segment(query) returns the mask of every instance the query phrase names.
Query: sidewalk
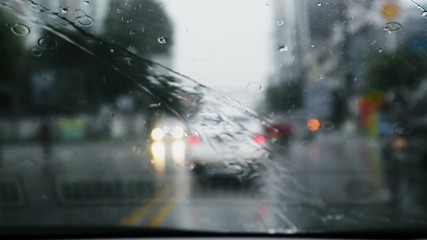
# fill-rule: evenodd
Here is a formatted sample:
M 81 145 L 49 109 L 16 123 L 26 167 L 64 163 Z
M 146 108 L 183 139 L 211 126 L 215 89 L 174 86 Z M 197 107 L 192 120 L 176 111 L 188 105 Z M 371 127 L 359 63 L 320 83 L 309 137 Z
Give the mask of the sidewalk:
M 78 142 L 61 143 L 52 145 L 52 154 L 47 160 L 40 144 L 33 143 L 29 144 L 12 144 L 4 145 L 2 151 L 2 171 L 30 171 L 34 168 L 41 167 L 47 164 L 53 165 L 56 171 L 65 172 L 76 172 L 80 173 L 94 171 L 106 171 L 113 172 L 122 171 L 135 172 L 135 168 L 140 169 L 144 160 L 148 161 L 146 154 L 145 139 L 105 140 Z

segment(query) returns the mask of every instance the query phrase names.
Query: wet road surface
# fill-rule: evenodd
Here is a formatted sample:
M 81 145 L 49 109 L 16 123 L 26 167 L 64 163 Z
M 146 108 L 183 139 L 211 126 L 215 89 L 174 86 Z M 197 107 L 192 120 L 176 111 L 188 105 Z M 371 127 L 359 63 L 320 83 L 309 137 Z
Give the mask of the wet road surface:
M 288 151 L 278 151 L 275 158 L 269 162 L 263 175 L 261 187 L 247 189 L 231 183 L 218 186 L 196 182 L 193 175 L 184 169 L 177 169 L 160 180 L 151 168 L 140 139 L 121 141 L 63 144 L 54 146 L 49 162 L 45 161 L 39 145 L 8 145 L 3 147 L 3 162 L 0 180 L 0 225 L 103 225 L 140 226 L 223 231 L 271 231 L 288 233 L 311 230 L 356 230 L 427 225 L 425 201 L 416 182 L 403 188 L 399 204 L 393 204 L 382 163 L 379 141 L 367 141 L 361 137 L 348 137 L 339 132 L 320 134 L 310 142 L 294 141 Z

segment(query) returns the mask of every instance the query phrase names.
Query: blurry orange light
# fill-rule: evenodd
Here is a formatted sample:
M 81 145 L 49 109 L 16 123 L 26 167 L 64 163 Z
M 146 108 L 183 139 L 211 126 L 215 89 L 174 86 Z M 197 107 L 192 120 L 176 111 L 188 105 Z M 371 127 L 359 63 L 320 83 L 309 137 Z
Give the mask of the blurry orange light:
M 393 147 L 397 150 L 401 150 L 400 151 L 405 149 L 407 145 L 407 141 L 405 139 L 401 138 L 396 138 L 398 139 L 395 139 L 393 143 Z
M 381 14 L 383 17 L 384 18 L 388 20 L 391 20 L 396 18 L 399 12 L 399 7 L 395 4 L 397 3 L 391 2 L 387 2 L 381 6 Z
M 320 124 L 319 120 L 318 120 L 314 118 L 310 119 L 309 119 L 307 123 L 307 127 L 310 131 L 314 131 L 313 132 L 318 130 L 320 126 Z

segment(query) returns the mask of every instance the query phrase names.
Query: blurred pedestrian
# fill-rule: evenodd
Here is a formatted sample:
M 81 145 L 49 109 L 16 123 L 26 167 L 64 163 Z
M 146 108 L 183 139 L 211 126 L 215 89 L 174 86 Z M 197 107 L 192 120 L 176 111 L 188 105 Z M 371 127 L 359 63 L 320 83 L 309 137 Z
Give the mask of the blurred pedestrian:
M 52 151 L 52 141 L 53 135 L 51 125 L 48 119 L 44 119 L 42 122 L 42 123 L 39 130 L 39 141 L 42 147 L 42 149 L 44 157 L 47 161 L 50 159 Z
M 384 101 L 379 110 L 379 117 L 378 121 L 379 129 L 380 142 L 382 146 L 382 166 L 385 183 L 388 188 L 390 192 L 390 203 L 393 208 L 397 208 L 400 203 L 401 193 L 401 185 L 403 181 L 398 159 L 395 158 L 393 152 L 394 151 L 392 147 L 389 143 L 393 141 L 394 137 L 392 113 L 393 109 L 390 101 Z
M 392 108 L 391 109 L 391 104 L 387 101 L 385 101 L 380 108 L 379 112 L 378 123 L 378 132 L 380 137 L 383 138 L 389 138 L 393 136 L 393 130 L 390 113 Z
M 0 168 L 4 167 L 3 166 L 3 143 L 1 137 L 0 138 Z

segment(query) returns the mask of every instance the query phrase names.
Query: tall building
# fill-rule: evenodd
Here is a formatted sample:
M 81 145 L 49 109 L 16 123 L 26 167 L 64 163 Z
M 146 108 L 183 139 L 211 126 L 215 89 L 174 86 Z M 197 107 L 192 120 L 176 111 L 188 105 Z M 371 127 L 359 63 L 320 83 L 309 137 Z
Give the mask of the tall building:
M 394 51 L 399 41 L 397 34 L 390 34 L 382 28 L 390 21 L 400 22 L 403 18 L 403 11 L 399 11 L 401 4 L 399 0 L 366 0 L 352 1 L 330 0 L 309 1 L 295 0 L 275 0 L 273 3 L 275 19 L 275 46 L 276 50 L 274 55 L 275 71 L 272 81 L 276 82 L 297 79 L 304 76 L 310 78 L 320 75 L 343 82 L 341 78 L 346 78 L 343 66 L 353 72 L 356 78 L 362 76 L 364 69 L 363 63 L 372 54 L 383 51 Z M 385 6 L 394 6 L 398 9 L 395 13 L 385 10 Z
M 307 2 L 299 0 L 289 0 L 285 1 L 281 0 L 276 0 L 271 3 L 274 10 L 275 22 L 275 31 L 274 59 L 275 66 L 274 75 L 271 80 L 276 83 L 282 81 L 296 79 L 302 76 L 309 60 L 308 51 L 310 47 L 310 36 L 309 31 Z

